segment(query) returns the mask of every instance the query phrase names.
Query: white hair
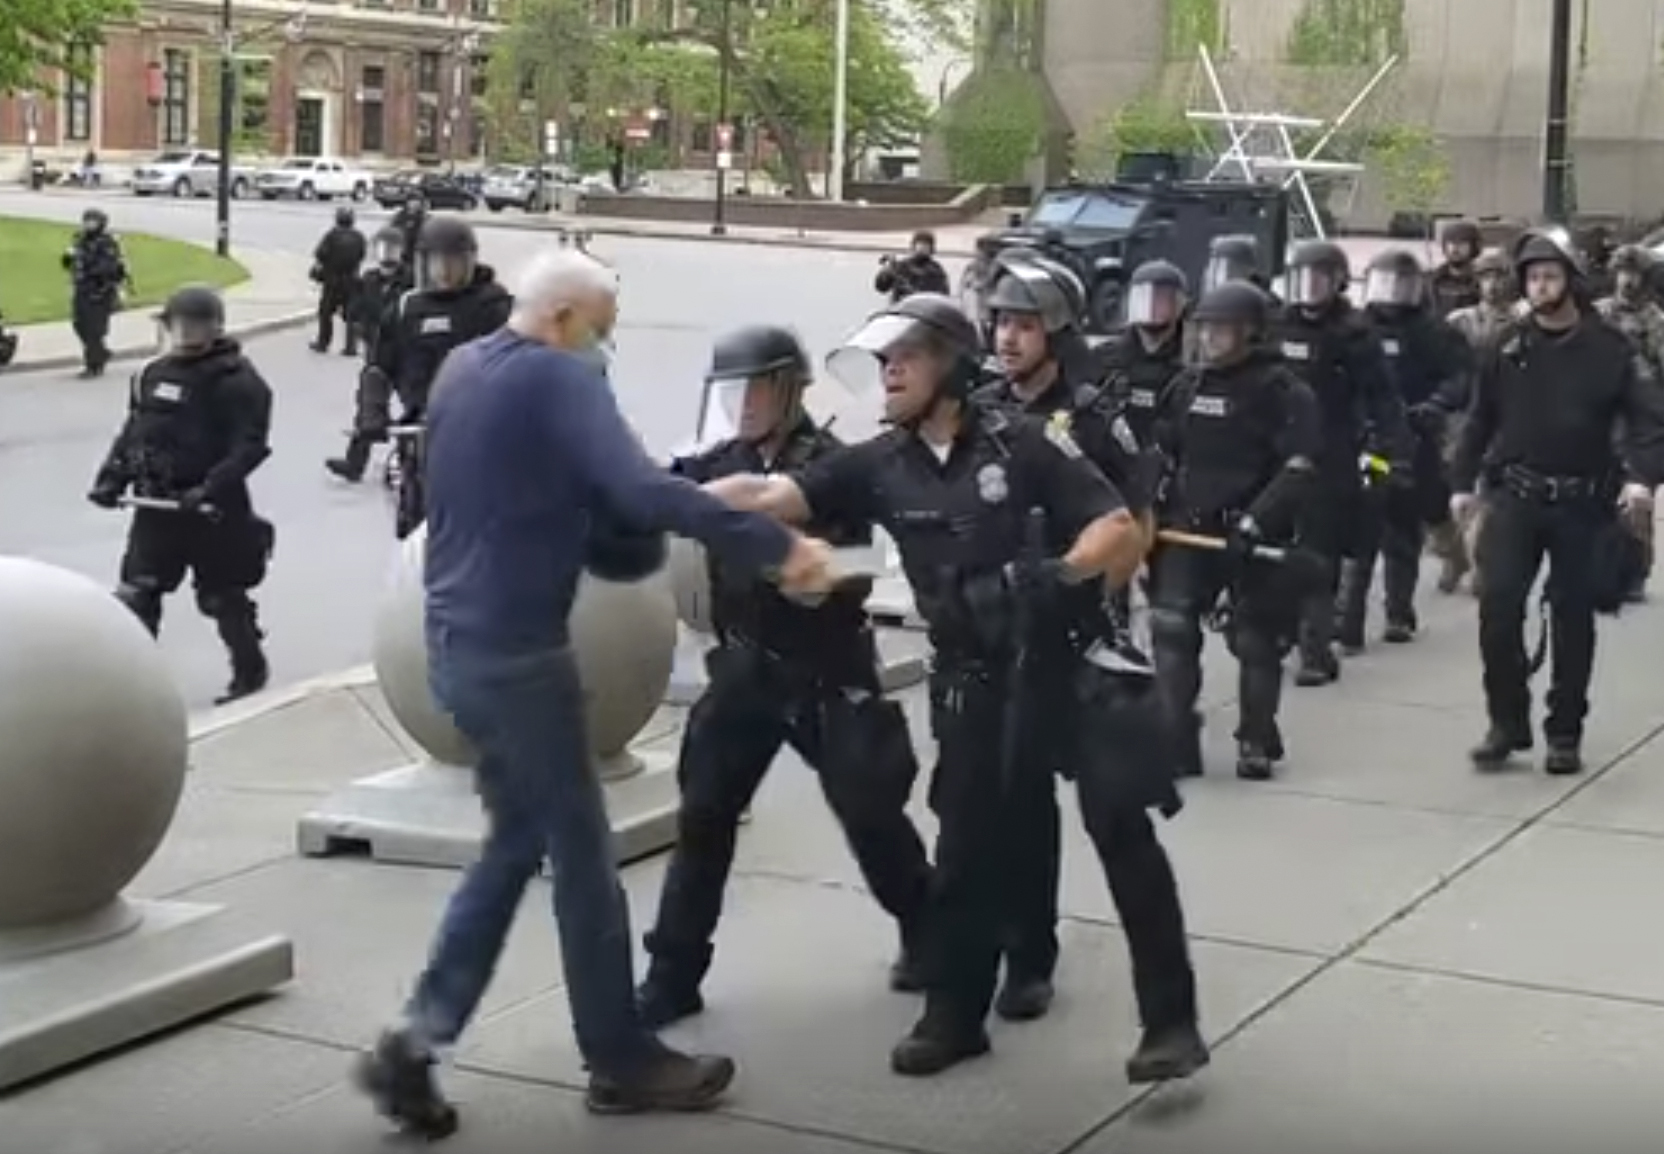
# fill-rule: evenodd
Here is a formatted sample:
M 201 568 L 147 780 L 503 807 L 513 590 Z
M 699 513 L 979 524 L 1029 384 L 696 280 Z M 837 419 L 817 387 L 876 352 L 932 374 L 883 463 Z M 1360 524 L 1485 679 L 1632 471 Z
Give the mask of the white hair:
M 551 246 L 541 249 L 520 272 L 515 287 L 516 312 L 545 314 L 595 294 L 617 295 L 619 284 L 615 270 L 592 256 L 572 248 Z

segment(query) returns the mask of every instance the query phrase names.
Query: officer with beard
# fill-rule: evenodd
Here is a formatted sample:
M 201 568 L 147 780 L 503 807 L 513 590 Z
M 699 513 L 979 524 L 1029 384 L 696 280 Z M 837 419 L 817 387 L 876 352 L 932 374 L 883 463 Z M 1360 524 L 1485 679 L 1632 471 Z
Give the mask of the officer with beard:
M 135 506 L 120 570 L 119 597 L 153 635 L 159 633 L 164 601 L 190 574 L 199 611 L 213 620 L 230 656 L 233 677 L 219 704 L 259 692 L 270 675 L 256 608 L 248 593 L 263 582 L 274 539 L 272 526 L 254 513 L 246 479 L 269 455 L 272 391 L 235 341 L 224 336 L 224 306 L 217 292 L 206 286 L 187 286 L 172 294 L 161 313 L 171 350 L 143 367 L 133 378 L 128 416 L 97 475 L 88 500 L 102 508 L 115 509 L 130 489 Z
M 1531 312 L 1485 353 L 1478 371 L 1474 396 L 1452 469 L 1452 514 L 1460 521 L 1470 515 L 1476 481 L 1485 476 L 1487 515 L 1477 547 L 1485 578 L 1480 600 L 1480 641 L 1490 729 L 1471 755 L 1477 766 L 1491 768 L 1532 747 L 1530 675 L 1524 637 L 1525 608 L 1546 553 L 1548 557 L 1552 668 L 1544 728 L 1547 773 L 1578 774 L 1595 644 L 1595 614 L 1604 576 L 1596 566 L 1617 526 L 1613 502 L 1631 520 L 1651 516 L 1652 492 L 1664 477 L 1664 405 L 1629 341 L 1594 316 L 1583 293 L 1580 259 L 1550 233 L 1527 233 L 1514 248 L 1515 273 Z
M 112 315 L 119 309 L 121 288 L 129 279 L 129 273 L 119 242 L 108 232 L 108 217 L 102 210 L 90 209 L 83 214 L 81 228 L 62 258 L 63 267 L 73 277 L 72 326 L 83 350 L 82 378 L 94 378 L 102 375 L 111 357 L 106 341 Z
M 1126 328 L 1098 350 L 1103 373 L 1114 395 L 1124 400 L 1127 419 L 1139 446 L 1151 446 L 1158 402 L 1185 362 L 1185 312 L 1190 288 L 1183 272 L 1174 265 L 1160 260 L 1140 264 L 1129 279 L 1126 300 Z
M 903 948 L 891 979 L 898 989 L 920 989 L 918 967 L 931 875 L 923 844 L 905 810 L 919 771 L 901 706 L 885 699 L 878 680 L 875 641 L 864 607 L 871 581 L 851 581 L 814 607 L 789 599 L 762 577 L 733 572 L 712 558 L 709 563 L 712 618 L 719 644 L 706 657 L 711 682 L 689 714 L 678 767 L 681 796 L 677 842 L 664 882 L 656 924 L 645 940 L 652 962 L 637 995 L 645 1025 L 656 1029 L 704 1009 L 699 987 L 712 959 L 713 942 L 741 819 L 782 745 L 790 744 L 813 770 L 877 901 L 898 923 Z M 841 444 L 810 417 L 802 401 L 812 377 L 807 355 L 790 330 L 767 326 L 737 330 L 717 340 L 707 381 L 706 409 L 720 407 L 739 432 L 711 448 L 674 462 L 672 470 L 701 484 L 736 474 L 763 475 L 801 470 Z M 834 545 L 870 545 L 870 527 L 814 523 L 817 534 Z
M 994 323 L 993 341 L 1002 379 L 976 391 L 973 402 L 1053 421 L 1070 435 L 1122 496 L 1129 510 L 1141 519 L 1147 515 L 1154 474 L 1134 436 L 1120 399 L 1095 379 L 1082 379 L 1084 342 L 1079 330 L 1086 297 L 1072 271 L 1049 258 L 1020 250 L 1001 258 L 987 305 Z M 1018 855 L 1009 867 L 1013 895 L 1005 954 L 1006 976 L 995 1002 L 995 1012 L 1008 1021 L 1034 1020 L 1046 1015 L 1055 996 L 1053 978 L 1060 948 L 1056 932 L 1062 827 L 1052 775 L 1034 774 L 1035 788 L 1015 801 L 1010 820 L 1021 829 L 1013 843 Z
M 472 227 L 452 217 L 436 217 L 424 224 L 417 249 L 416 288 L 400 300 L 376 349 L 375 361 L 367 371 L 381 376 L 373 391 L 384 390 L 397 397 L 403 407 L 398 424 L 419 425 L 424 418 L 428 393 L 442 363 L 452 349 L 497 330 L 508 320 L 513 298 L 496 280 L 493 269 L 478 262 L 478 243 Z M 353 483 L 361 479 L 373 444 L 387 436 L 387 427 L 362 420 L 350 439 L 345 457 L 327 462 L 330 472 Z M 400 471 L 400 499 L 395 533 L 403 540 L 425 516 L 420 490 L 420 470 L 405 468 Z
M 1518 299 L 1510 258 L 1501 249 L 1489 248 L 1480 254 L 1473 266 L 1478 295 L 1477 302 L 1450 313 L 1446 319 L 1467 341 L 1471 349 L 1476 352 L 1490 344 L 1502 330 L 1517 319 L 1516 303 Z
M 357 356 L 357 332 L 352 322 L 354 300 L 367 248 L 364 236 L 355 226 L 355 216 L 352 208 L 344 206 L 336 210 L 334 225 L 315 247 L 312 279 L 321 286 L 317 314 L 317 337 L 310 347 L 316 352 L 327 352 L 333 339 L 335 317 L 338 313 L 345 323 L 345 343 L 342 351 L 345 356 Z
M 1330 241 L 1306 241 L 1294 248 L 1287 275 L 1289 303 L 1280 310 L 1274 329 L 1284 358 L 1316 396 L 1322 419 L 1322 448 L 1317 457 L 1318 487 L 1302 529 L 1302 545 L 1321 558 L 1328 579 L 1307 595 L 1301 616 L 1297 686 L 1321 686 L 1337 680 L 1341 669 L 1333 646 L 1341 560 L 1357 552 L 1356 534 L 1364 508 L 1365 472 L 1380 480 L 1392 464 L 1408 463 L 1412 444 L 1401 399 L 1388 372 L 1381 341 L 1343 294 L 1351 274 L 1345 253 Z
M 990 1049 L 984 1023 L 997 983 L 1014 841 L 1027 828 L 1009 819 L 1018 795 L 1050 786 L 1055 759 L 1031 756 L 1072 729 L 1080 710 L 1065 690 L 1082 663 L 1066 623 L 1076 610 L 1101 618 L 1101 582 L 1124 586 L 1143 560 L 1144 535 L 1118 495 L 1060 425 L 967 403 L 979 374 L 980 340 L 976 325 L 949 298 L 912 296 L 874 317 L 828 361 L 833 373 L 860 393 L 882 384 L 889 433 L 827 455 L 792 477 L 726 478 L 711 489 L 740 507 L 763 509 L 794 523 L 817 518 L 882 525 L 894 538 L 936 654 L 931 678 L 932 722 L 939 749 L 930 800 L 939 821 L 927 1004 L 924 1016 L 892 1052 L 892 1069 L 913 1077 L 931 1075 Z M 1196 1025 L 1195 987 L 1174 874 L 1145 808 L 1177 803 L 1168 768 L 1132 759 L 1127 780 L 1084 770 L 1078 776 L 1081 808 L 1128 937 L 1144 1034 L 1126 1069 L 1134 1083 L 1185 1077 L 1209 1061 Z
M 1465 386 L 1471 358 L 1462 336 L 1436 316 L 1425 300 L 1426 274 L 1414 255 L 1404 250 L 1388 250 L 1370 263 L 1364 286 L 1365 317 L 1378 336 L 1403 403 L 1414 442 L 1408 475 L 1382 487 L 1379 501 L 1370 502 L 1356 553 L 1343 567 L 1337 637 L 1344 651 L 1357 652 L 1364 649 L 1368 601 L 1378 556 L 1381 560 L 1386 622 L 1382 639 L 1390 644 L 1411 642 L 1419 626 L 1414 602 L 1422 554 L 1430 526 L 1447 552 L 1461 534 L 1449 514 L 1449 489 L 1445 479 L 1444 443 L 1451 416 L 1466 407 Z
M 1637 244 L 1618 247 L 1612 258 L 1613 294 L 1597 301 L 1596 307 L 1602 318 L 1625 335 L 1644 357 L 1654 380 L 1664 386 L 1664 311 L 1655 300 L 1652 287 L 1655 260 L 1649 251 Z M 1650 517 L 1637 520 L 1634 526 L 1646 554 L 1646 566 L 1629 592 L 1631 602 L 1644 601 L 1646 585 L 1654 563 L 1654 522 Z
M 1195 707 L 1202 687 L 1203 625 L 1229 593 L 1228 641 L 1239 663 L 1238 777 L 1267 781 L 1286 752 L 1278 726 L 1283 660 L 1295 634 L 1299 609 L 1280 566 L 1253 558 L 1256 546 L 1292 544 L 1318 479 L 1317 466 L 1321 444 L 1318 404 L 1309 387 L 1285 365 L 1266 337 L 1272 306 L 1262 291 L 1246 281 L 1234 281 L 1205 292 L 1192 315 L 1199 364 L 1181 374 L 1164 397 L 1157 424 L 1157 442 L 1173 478 L 1158 514 L 1162 526 L 1226 539 L 1224 552 L 1162 545 L 1155 557 L 1151 627 L 1163 707 L 1180 747 L 1180 770 L 1189 777 L 1202 774 L 1201 718 Z
M 1479 226 L 1472 221 L 1460 220 L 1448 225 L 1441 237 L 1444 261 L 1433 270 L 1428 281 L 1434 309 L 1439 316 L 1447 317 L 1456 310 L 1470 308 L 1481 301 L 1478 273 L 1475 263 L 1481 252 L 1483 240 Z
M 948 294 L 950 290 L 947 274 L 935 257 L 936 241 L 933 233 L 922 230 L 914 234 L 909 254 L 900 261 L 889 255 L 882 258 L 874 283 L 875 291 L 889 296 L 893 302 L 916 293 Z

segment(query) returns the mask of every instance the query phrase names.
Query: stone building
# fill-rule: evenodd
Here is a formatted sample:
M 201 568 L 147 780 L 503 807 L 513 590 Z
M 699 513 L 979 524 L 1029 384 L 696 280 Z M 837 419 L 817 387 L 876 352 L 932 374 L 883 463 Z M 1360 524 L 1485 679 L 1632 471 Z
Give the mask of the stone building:
M 1198 41 L 1208 41 L 1235 103 L 1323 118 L 1336 115 L 1382 59 L 1396 52 L 1402 61 L 1363 115 L 1367 123 L 1429 126 L 1446 145 L 1452 176 L 1440 207 L 1475 213 L 1531 214 L 1540 206 L 1542 139 L 1549 57 L 1549 0 L 1045 0 L 1038 64 L 1073 132 L 1088 133 L 1119 106 L 1141 96 L 1211 109 L 1196 63 Z M 1664 0 L 1585 0 L 1574 5 L 1572 127 L 1577 205 L 1582 211 L 1654 217 L 1664 211 Z M 1380 177 L 1366 180 L 1354 215 L 1377 219 L 1391 209 Z

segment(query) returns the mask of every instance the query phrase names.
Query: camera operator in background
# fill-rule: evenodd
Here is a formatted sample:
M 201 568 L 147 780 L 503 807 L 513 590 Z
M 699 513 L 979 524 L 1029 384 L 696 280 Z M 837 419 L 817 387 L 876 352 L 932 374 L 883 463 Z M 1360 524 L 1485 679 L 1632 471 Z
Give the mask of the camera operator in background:
M 874 282 L 875 291 L 885 294 L 894 302 L 919 293 L 949 295 L 951 291 L 947 272 L 935 258 L 936 238 L 929 230 L 921 230 L 913 235 L 910 252 L 904 257 L 884 256 Z

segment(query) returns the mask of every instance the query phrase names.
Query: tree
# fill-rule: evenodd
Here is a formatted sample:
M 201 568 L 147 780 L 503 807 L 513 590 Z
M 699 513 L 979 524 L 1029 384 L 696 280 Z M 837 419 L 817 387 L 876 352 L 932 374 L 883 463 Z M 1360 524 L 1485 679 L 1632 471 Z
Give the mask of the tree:
M 1368 165 L 1380 173 L 1384 198 L 1391 210 L 1429 217 L 1447 190 L 1451 175 L 1450 162 L 1443 142 L 1423 125 L 1403 124 L 1380 129 L 1371 134 L 1365 149 Z
M 600 51 L 600 37 L 589 0 L 518 0 L 501 32 L 493 39 L 487 77 L 487 101 L 493 126 L 505 152 L 531 158 L 541 151 L 541 123 L 546 117 L 566 114 L 573 102 L 581 97 L 585 77 Z
M 39 88 L 51 90 L 51 72 L 72 68 L 70 46 L 100 43 L 105 26 L 136 15 L 135 0 L 6 0 L 3 6 L 5 19 L 0 20 L 0 94 Z M 83 71 L 94 67 L 91 59 L 76 58 L 72 67 Z
M 1183 154 L 1194 149 L 1198 140 L 1197 134 L 1182 110 L 1146 95 L 1128 103 L 1092 128 L 1078 143 L 1074 165 L 1082 178 L 1106 180 L 1113 179 L 1124 155 L 1141 152 L 1166 152 Z

